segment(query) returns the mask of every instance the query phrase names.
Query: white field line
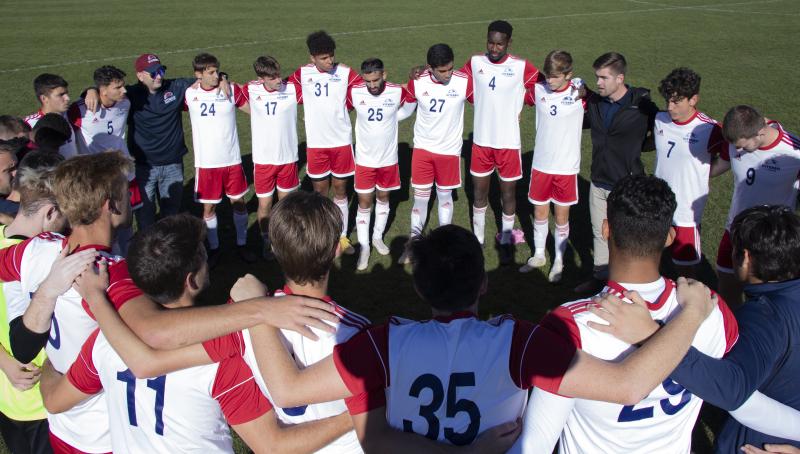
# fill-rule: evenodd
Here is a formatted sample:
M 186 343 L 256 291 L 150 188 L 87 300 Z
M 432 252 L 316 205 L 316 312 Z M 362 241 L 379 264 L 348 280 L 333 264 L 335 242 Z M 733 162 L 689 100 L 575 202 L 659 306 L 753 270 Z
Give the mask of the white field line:
M 627 0 L 627 2 L 658 6 L 654 8 L 577 13 L 557 15 L 510 18 L 509 21 L 516 22 L 535 21 L 581 17 L 591 17 L 609 15 L 618 15 L 677 10 L 696 9 L 714 11 L 706 8 L 721 6 L 750 5 L 779 2 L 783 0 L 768 0 L 733 3 L 720 3 L 690 6 L 679 6 L 660 4 L 637 0 Z M 490 20 L 469 21 L 401 26 L 375 29 L 339 32 L 331 33 L 332 36 L 345 36 L 365 34 L 393 32 L 421 29 L 482 24 L 490 22 Z M 292 41 L 304 40 L 306 36 L 298 36 L 268 40 L 259 40 L 222 44 L 199 47 L 158 51 L 154 53 L 160 55 L 169 55 L 209 50 L 269 44 Z M 0 69 L 0 74 L 13 73 L 32 70 L 41 70 L 93 63 L 102 63 L 120 60 L 131 60 L 136 58 L 139 54 L 131 55 L 113 56 L 23 67 L 4 69 Z

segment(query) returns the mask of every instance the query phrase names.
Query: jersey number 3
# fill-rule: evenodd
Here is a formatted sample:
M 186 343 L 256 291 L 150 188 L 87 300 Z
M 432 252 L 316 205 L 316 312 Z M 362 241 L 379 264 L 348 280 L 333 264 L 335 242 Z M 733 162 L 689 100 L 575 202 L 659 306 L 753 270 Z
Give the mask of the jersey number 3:
M 444 427 L 444 438 L 456 445 L 468 445 L 477 437 L 480 426 L 481 414 L 476 402 L 466 399 L 457 399 L 457 389 L 460 387 L 475 386 L 475 376 L 473 372 L 451 373 L 447 389 L 446 418 L 453 418 L 459 413 L 466 413 L 469 419 L 469 424 L 464 432 L 457 432 L 451 427 Z M 412 384 L 408 394 L 412 397 L 419 398 L 425 389 L 429 389 L 433 395 L 429 404 L 420 406 L 419 415 L 427 421 L 428 429 L 425 435 L 428 439 L 437 440 L 439 435 L 440 427 L 440 422 L 435 412 L 439 410 L 443 402 L 445 393 L 441 380 L 433 374 L 422 374 Z M 413 433 L 413 421 L 403 419 L 403 431 Z
M 660 406 L 666 415 L 674 415 L 680 411 L 684 406 L 688 404 L 692 397 L 692 394 L 682 386 L 668 378 L 662 384 L 665 391 L 672 396 L 676 396 L 680 394 L 680 401 L 676 404 L 672 404 L 669 397 L 659 401 Z M 618 417 L 618 422 L 631 422 L 654 417 L 654 406 L 649 406 L 636 409 L 632 404 L 628 406 L 624 406 Z

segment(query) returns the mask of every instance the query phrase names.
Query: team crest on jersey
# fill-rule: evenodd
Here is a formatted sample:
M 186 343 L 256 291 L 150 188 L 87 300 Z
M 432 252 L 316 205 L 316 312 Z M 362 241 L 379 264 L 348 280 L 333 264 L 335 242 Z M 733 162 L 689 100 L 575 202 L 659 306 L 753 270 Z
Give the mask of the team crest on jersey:
M 457 91 L 453 89 L 450 89 L 446 94 L 447 97 L 457 97 L 459 96 Z
M 770 172 L 771 172 L 775 173 L 780 172 L 781 168 L 776 159 L 772 158 L 768 159 L 761 163 L 761 168 Z
M 338 74 L 335 74 L 335 73 L 331 75 L 330 80 L 332 82 L 340 82 L 341 80 L 341 79 Z
M 288 95 L 286 94 L 281 94 L 277 96 L 278 101 L 279 100 L 284 100 L 288 98 Z
M 516 74 L 515 73 L 512 68 L 508 67 L 506 67 L 503 72 L 502 75 L 506 77 L 512 77 Z
M 168 104 L 176 100 L 176 98 L 172 91 L 168 91 L 164 93 L 163 98 L 165 104 Z
M 384 99 L 383 106 L 386 107 L 393 107 L 397 104 L 392 100 L 390 99 L 386 99 L 385 101 Z
M 574 98 L 570 96 L 566 96 L 561 100 L 561 104 L 566 106 L 574 104 L 575 102 Z
M 687 134 L 686 134 L 684 138 L 684 141 L 692 145 L 697 144 L 699 141 L 695 133 L 691 132 Z
M 220 92 L 216 94 L 215 99 L 218 101 L 220 101 L 228 99 L 228 97 L 222 92 Z

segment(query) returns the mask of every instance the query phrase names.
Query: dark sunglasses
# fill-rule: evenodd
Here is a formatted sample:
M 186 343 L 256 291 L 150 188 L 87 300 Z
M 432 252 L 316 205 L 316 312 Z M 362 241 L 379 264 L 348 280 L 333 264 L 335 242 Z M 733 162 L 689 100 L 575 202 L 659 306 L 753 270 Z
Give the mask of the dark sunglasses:
M 160 68 L 154 71 L 150 71 L 148 72 L 152 79 L 153 78 L 154 79 L 158 77 L 159 76 L 163 77 L 165 74 L 165 70 L 164 68 Z

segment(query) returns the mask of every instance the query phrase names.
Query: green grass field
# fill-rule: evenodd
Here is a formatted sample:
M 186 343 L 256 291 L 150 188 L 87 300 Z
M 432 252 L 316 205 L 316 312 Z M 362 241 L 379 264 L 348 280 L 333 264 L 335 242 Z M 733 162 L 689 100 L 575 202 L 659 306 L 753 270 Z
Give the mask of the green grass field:
M 387 64 L 390 81 L 405 82 L 410 67 L 423 63 L 428 46 L 443 41 L 455 48 L 457 66 L 474 53 L 485 50 L 485 29 L 490 20 L 505 18 L 515 26 L 511 51 L 540 66 L 547 52 L 558 47 L 572 52 L 577 74 L 593 86 L 591 62 L 609 49 L 621 52 L 629 59 L 628 83 L 653 89 L 653 100 L 664 106 L 655 89 L 662 77 L 675 67 L 688 65 L 703 76 L 700 109 L 719 120 L 733 104 L 751 103 L 793 131 L 800 131 L 800 122 L 792 105 L 794 87 L 800 82 L 791 62 L 799 58 L 800 3 L 795 0 L 724 1 L 720 0 L 580 0 L 558 4 L 530 1 L 493 4 L 471 0 L 454 3 L 410 0 L 406 3 L 339 1 L 268 3 L 246 0 L 226 4 L 214 1 L 141 3 L 119 1 L 71 0 L 28 2 L 10 0 L 0 3 L 0 39 L 4 43 L 0 68 L 1 113 L 24 116 L 38 109 L 30 81 L 42 71 L 63 75 L 70 83 L 74 99 L 90 84 L 93 69 L 109 63 L 129 73 L 129 82 L 136 81 L 132 62 L 141 52 L 157 52 L 168 67 L 167 77 L 190 77 L 192 56 L 204 50 L 216 55 L 233 80 L 243 82 L 254 78 L 251 64 L 258 55 L 271 54 L 282 63 L 284 76 L 308 61 L 304 38 L 311 31 L 324 28 L 337 39 L 337 60 L 357 68 L 365 58 L 379 56 Z M 391 257 L 373 256 L 369 270 L 355 272 L 355 256 L 343 257 L 332 274 L 330 294 L 340 303 L 379 322 L 391 314 L 424 318 L 430 314 L 413 292 L 408 269 L 395 264 L 408 234 L 410 203 L 410 153 L 413 119 L 400 126 L 401 190 L 393 194 L 393 211 L 385 241 L 393 247 Z M 516 248 L 516 266 L 499 267 L 496 249 L 489 242 L 485 250 L 490 292 L 481 300 L 481 316 L 508 313 L 536 321 L 551 308 L 577 297 L 571 289 L 591 271 L 591 233 L 587 202 L 590 141 L 586 132 L 580 186 L 582 201 L 571 213 L 571 245 L 566 257 L 564 278 L 558 286 L 547 283 L 547 269 L 521 276 L 516 269 L 531 254 L 528 245 Z M 227 252 L 214 272 L 212 288 L 204 298 L 207 303 L 223 302 L 234 280 L 250 271 L 274 288 L 283 283 L 276 263 L 242 264 L 233 252 Z M 707 261 L 713 264 L 730 200 L 730 175 L 714 179 L 703 223 L 703 243 Z M 531 211 L 526 196 L 534 134 L 534 112 L 527 107 L 522 114 L 523 166 L 525 176 L 518 188 L 519 221 L 530 243 Z M 695 451 L 707 453 L 720 417 L 706 411 L 695 433 Z M 469 228 L 470 186 L 467 172 L 462 172 L 467 187 L 458 190 L 454 222 Z M 234 235 L 229 206 L 223 203 L 220 216 L 222 245 L 233 245 Z M 199 214 L 199 207 L 192 202 L 193 164 L 191 154 L 186 157 L 185 207 Z M 246 164 L 249 160 L 249 121 L 243 113 L 239 119 L 239 133 Z M 467 107 L 465 118 L 465 150 L 469 150 L 473 108 Z M 251 225 L 250 242 L 254 249 L 260 246 L 256 227 Z M 705 262 L 703 275 L 714 285 L 712 267 Z M 487 238 L 493 238 L 497 225 L 487 221 Z M 644 156 L 648 171 L 653 169 L 653 153 Z M 495 186 L 494 212 L 499 222 L 499 203 Z M 428 226 L 437 226 L 435 205 Z M 187 142 L 192 137 L 186 117 Z M 350 226 L 356 209 L 353 201 Z M 302 120 L 298 126 L 303 141 Z M 254 214 L 255 200 L 249 205 Z

